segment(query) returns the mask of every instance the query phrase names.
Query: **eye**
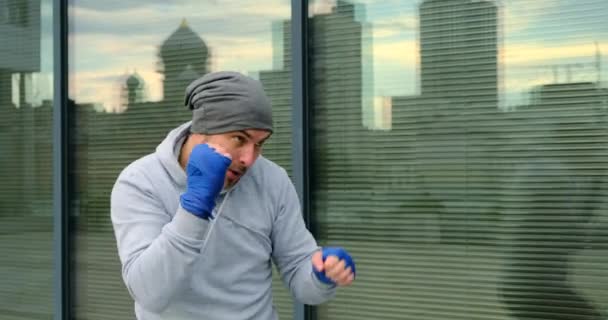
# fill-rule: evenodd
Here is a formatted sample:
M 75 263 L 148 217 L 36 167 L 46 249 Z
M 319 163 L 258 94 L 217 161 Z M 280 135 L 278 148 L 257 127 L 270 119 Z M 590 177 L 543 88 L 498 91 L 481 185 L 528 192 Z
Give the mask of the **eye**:
M 243 145 L 246 141 L 246 140 L 243 136 L 237 135 L 236 135 L 232 137 L 232 140 L 238 145 Z

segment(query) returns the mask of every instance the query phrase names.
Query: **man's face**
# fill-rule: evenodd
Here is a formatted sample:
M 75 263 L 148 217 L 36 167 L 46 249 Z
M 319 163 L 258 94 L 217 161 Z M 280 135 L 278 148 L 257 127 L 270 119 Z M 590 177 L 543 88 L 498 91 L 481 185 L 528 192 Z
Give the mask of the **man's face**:
M 232 158 L 232 162 L 226 174 L 224 187 L 229 187 L 233 185 L 244 175 L 248 168 L 252 166 L 261 152 L 264 142 L 270 137 L 271 133 L 265 130 L 251 129 L 220 134 L 203 136 L 203 142 L 221 146 Z

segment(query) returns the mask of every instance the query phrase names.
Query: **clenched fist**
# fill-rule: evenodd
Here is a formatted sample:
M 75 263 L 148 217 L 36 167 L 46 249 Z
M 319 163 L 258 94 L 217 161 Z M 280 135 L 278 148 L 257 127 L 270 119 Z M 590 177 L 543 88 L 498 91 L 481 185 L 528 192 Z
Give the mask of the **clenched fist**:
M 313 270 L 318 279 L 322 282 L 328 284 L 334 284 L 340 286 L 348 286 L 354 281 L 356 273 L 355 264 L 351 256 L 343 248 L 333 247 L 327 247 L 319 251 L 315 252 L 312 257 Z
M 195 215 L 201 218 L 212 218 L 211 214 L 215 204 L 215 200 L 224 186 L 226 172 L 232 161 L 230 156 L 224 149 L 219 146 L 204 144 L 199 144 L 194 147 L 191 153 L 186 167 L 187 181 L 187 188 L 185 193 L 181 195 L 180 202 L 183 208 Z

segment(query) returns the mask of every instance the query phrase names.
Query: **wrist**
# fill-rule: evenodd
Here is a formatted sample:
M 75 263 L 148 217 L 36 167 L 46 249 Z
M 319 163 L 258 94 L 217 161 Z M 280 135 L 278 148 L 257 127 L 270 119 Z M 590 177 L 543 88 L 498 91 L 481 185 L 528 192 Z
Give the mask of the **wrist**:
M 196 196 L 191 193 L 186 192 L 180 196 L 180 203 L 182 207 L 188 212 L 198 217 L 203 219 L 207 219 L 212 218 L 212 212 L 214 205 L 214 201 L 202 201 Z

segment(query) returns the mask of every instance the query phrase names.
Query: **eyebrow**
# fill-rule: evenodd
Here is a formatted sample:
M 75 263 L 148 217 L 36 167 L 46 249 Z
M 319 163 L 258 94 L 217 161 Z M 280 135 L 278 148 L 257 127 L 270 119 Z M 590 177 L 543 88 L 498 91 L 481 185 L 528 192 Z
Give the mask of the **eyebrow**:
M 252 136 L 250 134 L 243 130 L 239 130 L 238 132 L 246 136 L 247 138 L 252 139 Z
M 238 132 L 246 136 L 247 138 L 252 139 L 254 138 L 247 132 L 243 130 L 239 130 Z M 268 136 L 257 143 L 257 144 L 261 144 L 260 145 L 266 142 L 270 136 L 270 135 Z

